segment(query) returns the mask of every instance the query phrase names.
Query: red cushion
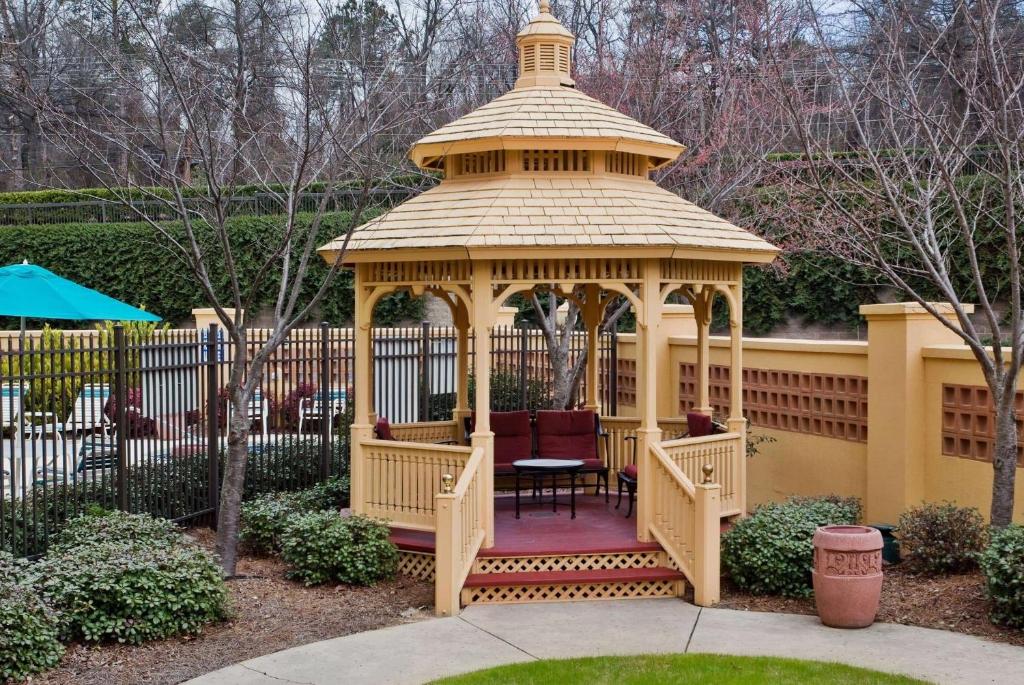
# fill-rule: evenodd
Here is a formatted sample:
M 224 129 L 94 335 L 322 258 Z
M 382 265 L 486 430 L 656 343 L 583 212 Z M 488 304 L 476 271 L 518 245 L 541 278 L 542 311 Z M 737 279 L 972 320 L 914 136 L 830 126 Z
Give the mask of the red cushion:
M 594 458 L 595 459 L 583 459 L 584 464 L 581 471 L 587 471 L 604 470 L 605 466 L 603 460 Z
M 537 412 L 537 454 L 539 458 L 586 459 L 599 459 L 597 444 L 595 412 L 589 410 L 563 411 L 542 410 Z
M 513 462 L 520 459 L 528 459 L 532 457 L 532 436 L 529 410 L 507 412 L 490 412 L 490 427 L 494 435 L 494 451 L 495 473 L 499 473 L 498 465 L 503 464 L 509 465 Z M 475 411 L 470 421 L 470 431 L 475 430 Z M 512 473 L 510 466 L 506 472 Z
M 390 428 L 389 422 L 386 417 L 379 417 L 376 422 L 374 429 L 374 432 L 377 439 L 384 440 L 395 440 Z
M 711 417 L 701 413 L 695 412 L 689 412 L 686 416 L 689 437 L 701 437 L 711 435 L 713 431 L 713 425 Z
M 625 466 L 622 470 L 623 474 L 635 480 L 638 474 L 637 465 L 632 463 Z

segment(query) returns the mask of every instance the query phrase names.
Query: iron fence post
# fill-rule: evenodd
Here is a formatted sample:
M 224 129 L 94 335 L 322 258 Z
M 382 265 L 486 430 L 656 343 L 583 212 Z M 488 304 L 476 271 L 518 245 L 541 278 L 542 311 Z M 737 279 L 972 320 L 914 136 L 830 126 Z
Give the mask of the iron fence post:
M 319 374 L 320 416 L 320 442 L 319 446 L 320 466 L 320 478 L 322 482 L 330 476 L 330 460 L 332 425 L 334 420 L 333 407 L 331 403 L 330 387 L 331 383 L 330 366 L 329 328 L 327 321 L 319 323 L 320 345 Z
M 529 409 L 528 405 L 527 360 L 528 359 L 527 350 L 529 342 L 529 330 L 524 322 L 520 327 L 519 373 L 520 409 L 524 410 Z
M 128 492 L 127 425 L 127 365 L 125 332 L 122 324 L 116 324 L 114 328 L 115 406 L 116 410 L 115 431 L 117 458 L 117 475 L 116 484 L 118 509 L 122 511 L 128 511 L 129 507 Z
M 425 422 L 429 420 L 430 383 L 430 321 L 423 321 L 421 324 L 421 351 L 422 365 L 421 378 L 420 421 Z
M 219 415 L 220 403 L 219 399 L 218 358 L 218 327 L 217 323 L 210 323 L 206 342 L 207 428 L 208 493 L 208 505 L 212 512 L 212 526 L 216 531 L 219 512 L 219 441 Z

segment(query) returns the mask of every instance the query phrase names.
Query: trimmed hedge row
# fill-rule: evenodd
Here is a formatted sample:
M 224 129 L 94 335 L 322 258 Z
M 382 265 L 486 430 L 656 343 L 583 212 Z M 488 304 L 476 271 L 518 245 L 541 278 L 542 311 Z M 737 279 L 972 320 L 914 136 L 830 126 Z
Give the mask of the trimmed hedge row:
M 60 275 L 137 306 L 141 306 L 176 324 L 190 320 L 192 308 L 208 306 L 208 302 L 188 268 L 166 246 L 167 240 L 150 226 L 140 223 L 81 223 L 57 225 L 0 227 L 0 263 L 17 263 L 24 259 L 51 269 Z M 239 277 L 242 283 L 254 281 L 266 246 L 278 244 L 281 218 L 243 216 L 231 219 L 229 225 Z M 349 271 L 341 271 L 320 304 L 319 319 L 338 327 L 351 320 L 353 309 L 352 277 Z M 423 305 L 401 292 L 387 298 L 375 309 L 378 322 L 384 325 L 420 317 Z M 271 306 L 278 293 L 280 270 L 274 269 L 263 282 L 251 308 L 257 311 Z M 329 214 L 322 223 L 318 240 L 322 244 L 337 236 L 347 225 L 349 212 Z M 328 272 L 326 262 L 314 259 L 304 285 L 302 299 L 308 302 Z M 221 263 L 222 251 L 211 245 L 211 270 L 218 293 L 225 297 L 229 291 L 229 278 Z M 183 233 L 179 223 L 169 222 L 165 225 L 171 233 Z M 0 324 L 10 328 L 18 326 L 18 320 L 7 317 Z

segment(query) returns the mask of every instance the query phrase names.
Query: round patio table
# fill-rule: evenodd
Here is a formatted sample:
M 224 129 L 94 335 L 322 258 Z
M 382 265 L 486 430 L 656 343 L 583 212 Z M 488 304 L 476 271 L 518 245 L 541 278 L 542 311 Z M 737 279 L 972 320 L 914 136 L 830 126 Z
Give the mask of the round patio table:
M 557 512 L 557 476 L 566 475 L 570 477 L 570 490 L 571 518 L 576 519 L 575 502 L 575 488 L 576 476 L 585 463 L 580 460 L 554 459 L 521 459 L 513 462 L 512 466 L 515 471 L 516 480 L 515 487 L 515 518 L 520 519 L 520 475 L 532 475 L 535 482 L 539 477 L 543 485 L 543 476 L 551 475 L 553 512 Z

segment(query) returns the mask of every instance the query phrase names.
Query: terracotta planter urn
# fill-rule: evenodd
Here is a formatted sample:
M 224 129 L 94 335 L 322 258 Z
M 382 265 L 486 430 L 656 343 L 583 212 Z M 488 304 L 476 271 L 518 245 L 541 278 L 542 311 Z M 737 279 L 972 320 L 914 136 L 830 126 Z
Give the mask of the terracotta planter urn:
M 883 538 L 878 530 L 864 526 L 839 525 L 819 527 L 813 536 L 814 554 L 812 578 L 817 610 L 821 621 L 828 626 L 838 628 L 863 628 L 872 624 L 878 611 L 883 576 L 882 569 Z

